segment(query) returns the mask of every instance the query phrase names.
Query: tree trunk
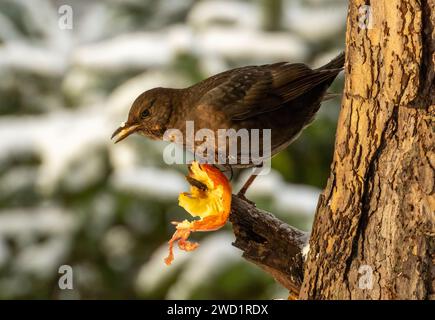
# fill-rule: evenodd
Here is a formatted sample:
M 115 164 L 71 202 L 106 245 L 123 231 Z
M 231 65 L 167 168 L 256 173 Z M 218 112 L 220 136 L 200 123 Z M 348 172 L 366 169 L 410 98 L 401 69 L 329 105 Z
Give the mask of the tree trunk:
M 435 56 L 435 0 L 393 0 L 365 1 L 351 0 L 348 14 L 346 42 L 345 88 L 336 138 L 334 157 L 327 186 L 320 197 L 310 241 L 310 250 L 307 258 L 300 298 L 305 299 L 430 299 L 435 297 L 435 232 L 434 225 L 435 200 L 434 195 L 435 181 L 434 126 L 435 104 L 434 70 Z M 364 21 L 364 14 L 370 11 L 372 16 Z
M 345 88 L 338 125 L 331 175 L 325 189 L 320 197 L 308 248 L 304 234 L 240 199 L 234 199 L 231 217 L 236 237 L 235 245 L 244 251 L 244 257 L 260 266 L 290 290 L 291 295 L 304 299 L 435 299 L 435 155 L 434 151 L 435 85 L 435 0 L 379 0 L 372 3 L 359 0 L 351 0 L 349 6 L 346 40 Z M 303 258 L 308 250 L 305 263 Z

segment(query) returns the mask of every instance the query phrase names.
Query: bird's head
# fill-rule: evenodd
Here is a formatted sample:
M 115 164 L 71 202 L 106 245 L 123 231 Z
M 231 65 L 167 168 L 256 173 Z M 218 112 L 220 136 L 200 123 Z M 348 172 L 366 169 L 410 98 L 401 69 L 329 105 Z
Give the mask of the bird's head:
M 171 96 L 171 89 L 161 88 L 154 88 L 139 95 L 133 103 L 130 109 L 127 121 L 122 124 L 113 134 L 111 138 L 116 138 L 115 143 L 119 142 L 135 132 L 156 140 L 161 139 L 166 129 L 170 119 L 172 109 Z

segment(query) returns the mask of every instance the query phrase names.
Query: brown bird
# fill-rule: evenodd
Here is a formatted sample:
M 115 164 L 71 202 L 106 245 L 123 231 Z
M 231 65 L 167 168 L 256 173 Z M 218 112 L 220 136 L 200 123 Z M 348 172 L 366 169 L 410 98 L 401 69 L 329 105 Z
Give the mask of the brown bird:
M 342 53 L 327 64 L 317 69 L 312 69 L 301 63 L 292 64 L 284 62 L 258 66 L 248 66 L 225 71 L 184 89 L 155 88 L 142 93 L 134 102 L 129 112 L 128 120 L 112 134 L 112 138 L 116 137 L 115 143 L 136 132 L 152 139 L 163 139 L 166 129 L 179 129 L 184 135 L 186 131 L 186 120 L 194 121 L 195 131 L 206 128 L 216 132 L 220 129 L 258 129 L 271 129 L 271 157 L 286 148 L 313 119 L 321 104 L 328 97 L 327 90 L 344 65 L 344 53 Z M 238 153 L 236 163 L 232 166 L 251 167 L 256 163 L 242 163 Z M 252 175 L 238 194 L 243 195 L 256 176 Z M 195 150 L 202 143 L 197 141 L 192 145 Z M 220 157 L 218 147 L 215 159 Z M 187 140 L 183 140 L 183 145 L 187 146 Z

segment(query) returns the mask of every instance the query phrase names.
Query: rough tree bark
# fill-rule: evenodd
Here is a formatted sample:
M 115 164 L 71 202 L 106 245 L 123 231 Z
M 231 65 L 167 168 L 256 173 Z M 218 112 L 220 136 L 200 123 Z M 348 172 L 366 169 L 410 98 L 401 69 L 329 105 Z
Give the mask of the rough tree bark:
M 339 120 L 330 178 L 320 198 L 310 241 L 310 250 L 306 264 L 300 299 L 425 299 L 434 297 L 435 287 L 434 251 L 435 243 L 435 201 L 434 197 L 435 179 L 434 129 L 435 95 L 434 79 L 435 47 L 435 0 L 383 0 L 370 2 L 358 0 L 351 0 L 349 7 L 346 40 L 345 88 Z M 366 29 L 361 23 L 362 5 L 370 5 L 372 15 L 371 24 Z M 361 277 L 372 282 L 361 284 Z
M 334 157 L 327 186 L 320 197 L 310 240 L 310 248 L 306 262 L 301 259 L 304 235 L 240 199 L 233 199 L 233 210 L 230 217 L 236 237 L 235 245 L 244 251 L 244 257 L 258 265 L 271 274 L 294 294 L 299 292 L 300 299 L 435 299 L 435 160 L 434 147 L 435 89 L 435 0 L 387 0 L 371 1 L 351 0 L 349 6 L 346 41 L 345 87 L 336 137 Z M 370 9 L 372 16 L 369 24 L 364 25 L 361 8 Z
M 304 258 L 303 253 L 308 244 L 308 234 L 286 224 L 267 212 L 257 209 L 255 205 L 233 195 L 232 202 L 232 212 L 229 219 L 232 223 L 236 241 L 232 244 L 243 251 L 243 257 L 249 261 L 255 264 L 271 275 L 281 284 L 288 289 L 292 297 L 297 297 L 299 293 L 303 277 L 303 262 Z

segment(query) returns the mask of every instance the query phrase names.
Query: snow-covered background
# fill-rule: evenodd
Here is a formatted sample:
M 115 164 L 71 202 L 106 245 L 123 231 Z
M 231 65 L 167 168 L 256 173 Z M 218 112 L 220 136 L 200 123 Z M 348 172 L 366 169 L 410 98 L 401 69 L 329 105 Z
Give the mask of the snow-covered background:
M 163 258 L 167 253 L 166 242 L 174 231 L 170 221 L 183 219 L 188 216 L 177 204 L 178 193 L 187 190 L 182 166 L 166 166 L 162 159 L 163 143 L 132 137 L 115 146 L 109 136 L 125 117 L 134 98 L 143 91 L 158 86 L 183 87 L 221 71 L 238 66 L 282 61 L 305 62 L 317 67 L 342 50 L 347 7 L 345 0 L 261 0 L 253 1 L 231 0 L 100 0 L 0 0 L 0 298 L 51 298 L 55 299 L 122 298 L 286 298 L 285 291 L 260 270 L 242 259 L 240 252 L 231 245 L 233 238 L 230 226 L 216 232 L 192 236 L 202 244 L 199 249 L 191 253 L 177 252 L 172 267 L 164 266 Z M 314 124 L 287 150 L 272 160 L 273 172 L 257 180 L 248 194 L 262 208 L 272 211 L 282 219 L 309 231 L 320 189 L 326 181 L 332 150 L 339 99 L 325 104 Z M 69 265 L 73 268 L 74 290 L 61 290 L 58 285 L 60 265 Z M 59 28 L 59 8 L 66 4 L 73 8 L 72 30 Z M 247 172 L 242 172 L 232 181 L 235 189 L 246 179 Z M 341 78 L 334 87 L 339 91 Z

